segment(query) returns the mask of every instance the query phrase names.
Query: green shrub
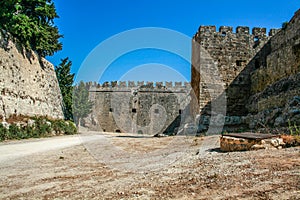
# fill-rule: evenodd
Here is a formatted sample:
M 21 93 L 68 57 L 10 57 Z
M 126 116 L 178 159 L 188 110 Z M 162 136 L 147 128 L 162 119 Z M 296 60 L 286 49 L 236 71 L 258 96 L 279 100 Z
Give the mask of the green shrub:
M 66 135 L 70 135 L 75 134 L 77 133 L 77 129 L 75 124 L 71 121 L 66 121 L 65 124 L 67 124 L 64 131 Z
M 8 129 L 3 126 L 5 125 L 1 124 L 0 125 L 0 141 L 16 139 L 22 139 L 33 138 L 46 137 L 50 136 L 53 131 L 57 134 L 64 134 L 69 135 L 78 133 L 76 127 L 74 123 L 70 121 L 58 120 L 51 120 L 44 117 L 31 117 L 34 121 L 34 125 L 19 126 L 15 124 L 14 123 L 10 125 Z
M 65 126 L 66 126 L 64 121 L 62 120 L 54 120 L 56 121 L 52 121 L 52 128 L 56 133 L 57 134 L 58 134 L 62 133 L 65 128 Z
M 23 138 L 25 139 L 37 137 L 35 132 L 34 127 L 30 126 L 24 126 L 23 128 L 22 126 Z
M 57 134 L 62 133 L 66 134 L 67 135 L 75 134 L 77 133 L 77 129 L 74 123 L 70 121 L 58 120 L 54 120 L 56 121 L 52 121 L 52 128 Z
M 13 124 L 9 126 L 8 137 L 7 139 L 22 139 L 22 130 L 15 124 Z
M 38 138 L 39 137 L 44 136 L 48 136 L 49 132 L 50 134 L 52 130 L 51 128 L 51 125 L 48 125 L 47 122 L 44 118 L 40 117 L 39 118 L 35 118 L 35 129 Z
M 7 139 L 8 129 L 7 128 L 2 125 L 4 124 L 0 124 L 0 141 L 3 141 Z

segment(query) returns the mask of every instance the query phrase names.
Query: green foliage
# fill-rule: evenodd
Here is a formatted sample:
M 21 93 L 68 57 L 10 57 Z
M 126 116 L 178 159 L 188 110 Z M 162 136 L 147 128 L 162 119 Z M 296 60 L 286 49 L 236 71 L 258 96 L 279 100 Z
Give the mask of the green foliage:
M 51 122 L 47 122 L 44 118 L 40 117 L 36 117 L 32 119 L 36 120 L 35 121 L 34 126 L 34 137 L 39 137 L 43 136 L 41 137 L 47 136 L 48 133 L 51 133 L 52 129 L 51 128 Z
M 7 139 L 8 131 L 8 129 L 7 128 L 2 125 L 4 124 L 0 124 L 0 141 L 3 141 Z
M 56 134 L 60 134 L 61 131 L 62 133 L 62 131 L 65 127 L 65 122 L 62 120 L 57 120 L 52 123 L 52 128 L 55 132 Z
M 64 132 L 66 135 L 70 135 L 75 134 L 77 133 L 77 129 L 75 125 L 72 121 L 67 121 L 66 124 L 67 122 L 67 126 L 65 126 Z
M 35 117 L 31 119 L 35 120 L 33 125 L 29 125 L 23 126 L 15 124 L 11 124 L 8 129 L 1 124 L 0 125 L 0 141 L 18 139 L 34 138 L 47 137 L 53 135 L 54 132 L 56 135 L 60 134 L 64 134 L 69 135 L 78 133 L 76 127 L 73 122 L 69 121 L 59 120 L 51 120 L 44 117 Z
M 72 107 L 72 99 L 73 89 L 74 75 L 76 74 L 71 74 L 71 68 L 72 62 L 67 58 L 63 59 L 62 59 L 60 64 L 59 65 L 55 67 L 56 74 L 59 84 L 60 89 L 63 97 L 64 107 L 64 113 L 65 119 L 69 120 L 73 120 Z
M 22 139 L 22 132 L 20 128 L 15 124 L 13 124 L 9 126 L 8 132 L 7 139 L 16 139 L 14 138 L 18 139 Z
M 94 103 L 89 100 L 89 94 L 88 90 L 85 85 L 83 81 L 82 81 L 78 84 L 80 85 L 75 86 L 73 94 L 73 115 L 76 125 L 78 126 L 81 119 L 88 116 L 92 111 L 93 104 Z
M 37 129 L 36 130 L 34 126 L 24 126 L 26 127 L 22 127 L 23 135 L 23 139 L 32 138 L 37 138 L 39 137 L 39 133 Z
M 75 126 L 73 122 L 69 121 L 59 120 L 57 120 L 53 122 L 52 127 L 53 129 L 56 133 L 57 134 L 63 133 L 67 135 L 76 134 L 77 132 L 76 126 Z
M 4 1 L 0 1 L 0 29 L 3 29 L 7 31 L 20 41 L 27 49 L 31 49 L 37 52 L 39 55 L 44 57 L 48 55 L 52 55 L 56 52 L 62 49 L 62 45 L 58 40 L 62 37 L 59 33 L 58 28 L 54 24 L 54 19 L 58 17 L 54 4 L 51 0 L 6 0 Z
M 291 135 L 296 136 L 300 136 L 300 127 L 299 127 L 295 124 L 292 125 L 290 121 L 288 121 L 289 129 Z

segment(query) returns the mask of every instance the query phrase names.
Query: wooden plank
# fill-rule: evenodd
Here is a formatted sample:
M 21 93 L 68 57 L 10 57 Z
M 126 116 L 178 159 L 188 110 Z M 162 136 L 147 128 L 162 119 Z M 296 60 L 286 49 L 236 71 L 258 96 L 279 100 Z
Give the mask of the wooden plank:
M 268 134 L 252 133 L 232 133 L 228 134 L 224 134 L 221 136 L 226 136 L 239 138 L 250 139 L 266 139 L 275 137 L 279 137 L 276 135 Z

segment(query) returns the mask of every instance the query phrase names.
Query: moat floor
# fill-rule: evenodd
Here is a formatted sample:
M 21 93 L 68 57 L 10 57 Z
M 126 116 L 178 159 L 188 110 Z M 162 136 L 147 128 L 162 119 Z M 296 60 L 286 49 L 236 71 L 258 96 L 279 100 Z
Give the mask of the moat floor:
M 182 136 L 159 138 L 138 135 L 89 132 L 78 136 L 66 136 L 42 139 L 8 142 L 0 144 L 0 199 L 300 199 L 300 147 L 277 150 L 265 150 L 242 152 L 223 153 L 219 152 L 219 136 L 212 136 L 200 138 Z

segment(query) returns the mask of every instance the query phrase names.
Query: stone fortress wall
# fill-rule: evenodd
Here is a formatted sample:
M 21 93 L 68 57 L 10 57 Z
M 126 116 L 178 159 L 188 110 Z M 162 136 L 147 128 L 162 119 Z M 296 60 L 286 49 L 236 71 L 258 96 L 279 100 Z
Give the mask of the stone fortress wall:
M 285 29 L 272 29 L 266 35 L 266 28 L 253 28 L 251 35 L 249 27 L 239 26 L 234 33 L 232 27 L 221 26 L 217 32 L 215 26 L 200 26 L 192 41 L 192 70 L 191 83 L 171 82 L 159 82 L 155 83 L 149 82 L 107 82 L 101 85 L 94 83 L 87 83 L 91 100 L 95 102 L 93 112 L 83 123 L 92 129 L 111 132 L 126 132 L 150 134 L 161 133 L 174 134 L 184 129 L 186 123 L 191 123 L 195 118 L 198 132 L 207 130 L 209 126 L 215 124 L 210 122 L 210 117 L 213 111 L 211 109 L 212 102 L 217 101 L 225 94 L 226 107 L 225 130 L 230 131 L 235 131 L 239 129 L 255 129 L 261 127 L 273 127 L 288 126 L 288 119 L 293 123 L 300 124 L 300 74 L 299 55 L 300 51 L 299 30 L 300 26 L 299 21 L 300 11 L 297 11 Z
M 10 117 L 11 115 L 38 116 L 46 116 L 57 119 L 58 118 L 63 118 L 62 105 L 62 98 L 56 76 L 53 65 L 46 60 L 37 56 L 35 52 L 26 50 L 12 41 L 9 35 L 0 31 L 0 94 L 0 117 L 1 119 Z
M 251 87 L 250 96 L 246 106 L 249 116 L 246 118 L 251 128 L 257 127 L 260 124 L 278 127 L 283 126 L 287 126 L 289 120 L 291 124 L 296 124 L 300 125 L 300 10 L 298 10 L 286 26 L 273 37 L 268 42 L 254 57 L 248 65 L 251 70 Z
M 172 134 L 175 128 L 179 128 L 183 120 L 185 120 L 184 116 L 189 116 L 189 111 L 188 107 L 190 100 L 190 92 L 191 88 L 189 83 L 175 82 L 176 83 L 168 82 L 155 82 L 157 83 L 149 82 L 146 83 L 142 81 L 138 82 L 128 81 L 130 82 L 107 82 L 101 85 L 96 83 L 87 83 L 87 87 L 89 90 L 90 98 L 94 103 L 93 113 L 88 118 L 84 120 L 84 125 L 94 130 L 98 130 L 110 132 L 125 132 L 149 134 L 164 133 Z
M 269 126 L 274 127 L 287 126 L 288 121 L 300 124 L 300 38 L 300 11 L 297 11 L 287 26 L 280 30 L 271 29 L 267 36 L 265 28 L 253 28 L 251 35 L 248 27 L 237 27 L 234 33 L 232 27 L 222 26 L 217 32 L 215 26 L 200 26 L 192 41 L 192 71 L 191 88 L 189 83 L 171 82 L 113 82 L 101 85 L 94 83 L 87 83 L 91 99 L 95 102 L 93 113 L 84 121 L 91 129 L 115 132 L 128 132 L 149 134 L 162 133 L 176 133 L 184 124 L 193 121 L 192 117 L 198 114 L 197 123 L 204 131 L 209 124 L 211 112 L 210 106 L 212 101 L 217 100 L 220 93 L 226 94 L 227 113 L 225 119 L 225 127 L 238 128 L 242 127 L 254 129 L 260 126 Z M 63 118 L 62 105 L 62 100 L 53 65 L 44 59 L 37 56 L 34 52 L 25 50 L 12 41 L 8 35 L 1 32 L 0 37 L 0 118 L 6 118 L 14 114 L 19 115 L 46 115 L 53 118 Z M 217 76 L 221 79 L 218 83 L 212 78 Z
M 298 10 L 285 28 L 279 30 L 271 29 L 267 37 L 265 28 L 253 28 L 250 35 L 248 27 L 237 27 L 235 33 L 232 32 L 232 27 L 221 26 L 218 33 L 215 26 L 201 26 L 193 38 L 192 43 L 193 50 L 192 61 L 192 77 L 191 84 L 196 95 L 196 98 L 192 100 L 193 112 L 201 114 L 198 124 L 204 124 L 203 129 L 206 129 L 209 124 L 209 117 L 211 110 L 211 102 L 218 100 L 218 96 L 214 96 L 214 88 L 223 87 L 223 92 L 226 96 L 227 111 L 225 121 L 225 126 L 252 128 L 256 128 L 260 126 L 287 126 L 287 120 L 296 119 L 292 122 L 300 124 L 300 116 L 295 118 L 294 114 L 300 111 L 294 106 L 293 116 L 287 114 L 291 109 L 289 105 L 292 101 L 296 106 L 300 106 L 295 102 L 300 94 L 299 89 L 299 76 L 300 68 L 299 64 L 300 50 L 299 40 L 300 30 L 300 10 Z M 209 79 L 204 76 L 219 76 L 222 81 L 216 82 L 213 78 Z M 218 69 L 218 73 L 213 72 L 216 67 Z
M 211 101 L 215 88 L 215 84 L 222 84 L 225 89 L 231 84 L 231 88 L 227 95 L 228 99 L 227 100 L 228 111 L 235 115 L 243 115 L 247 112 L 244 108 L 246 98 L 245 93 L 249 93 L 248 89 L 250 85 L 249 72 L 244 71 L 246 66 L 255 55 L 278 30 L 274 29 L 271 29 L 268 36 L 266 34 L 266 28 L 252 28 L 252 34 L 250 34 L 249 27 L 240 26 L 236 28 L 235 34 L 232 27 L 224 26 L 220 26 L 218 33 L 215 26 L 200 26 L 197 32 L 193 38 L 192 79 L 191 83 L 196 95 L 198 98 L 199 111 L 201 112 L 207 104 Z M 220 77 L 220 82 L 216 83 L 216 78 Z M 219 71 L 216 73 L 215 68 Z M 239 79 L 235 78 L 239 75 Z

